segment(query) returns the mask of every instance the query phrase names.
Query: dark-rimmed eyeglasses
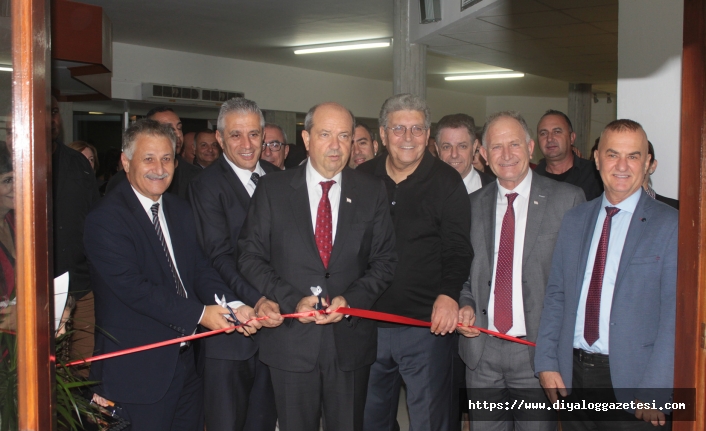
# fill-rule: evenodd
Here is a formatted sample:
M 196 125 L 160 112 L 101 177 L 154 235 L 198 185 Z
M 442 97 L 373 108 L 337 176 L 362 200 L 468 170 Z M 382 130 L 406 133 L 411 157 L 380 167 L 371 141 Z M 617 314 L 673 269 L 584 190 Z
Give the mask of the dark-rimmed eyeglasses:
M 395 135 L 400 137 L 405 135 L 408 129 L 405 125 L 399 125 L 394 127 L 387 127 L 387 129 L 391 130 Z M 427 127 L 422 127 L 415 125 L 410 128 L 411 134 L 416 137 L 422 136 L 428 129 Z
M 263 142 L 262 147 L 263 151 L 267 147 L 269 147 L 271 151 L 280 151 L 282 147 L 283 146 L 287 144 L 277 141 L 272 141 L 270 142 Z

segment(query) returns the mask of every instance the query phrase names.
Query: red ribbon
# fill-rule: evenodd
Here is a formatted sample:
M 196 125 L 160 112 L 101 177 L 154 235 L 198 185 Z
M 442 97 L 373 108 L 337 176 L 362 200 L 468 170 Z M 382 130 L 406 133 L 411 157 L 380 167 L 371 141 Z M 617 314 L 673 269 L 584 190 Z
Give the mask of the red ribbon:
M 152 349 L 165 346 L 203 338 L 225 332 L 235 328 L 240 328 L 250 323 L 251 321 L 268 319 L 266 315 L 248 321 L 240 325 L 201 333 L 141 346 L 95 356 L 85 359 L 76 360 L 65 365 L 68 366 L 73 366 L 120 356 Z M 431 322 L 424 321 L 397 315 L 375 311 L 352 308 L 340 307 L 333 312 L 352 316 L 391 323 L 413 326 L 431 327 Z M 514 342 L 535 347 L 535 343 L 522 339 L 486 329 L 474 326 L 469 326 L 465 328 L 472 328 L 493 336 Z M 325 310 L 286 314 L 281 315 L 284 318 L 294 318 L 309 317 L 319 314 L 327 314 Z M 460 323 L 458 323 L 459 328 L 464 326 Z

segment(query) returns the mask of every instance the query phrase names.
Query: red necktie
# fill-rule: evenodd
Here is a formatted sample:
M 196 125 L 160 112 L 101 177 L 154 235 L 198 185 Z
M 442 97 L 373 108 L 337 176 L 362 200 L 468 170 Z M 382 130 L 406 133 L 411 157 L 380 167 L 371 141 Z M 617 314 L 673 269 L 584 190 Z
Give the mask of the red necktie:
M 508 200 L 508 206 L 502 224 L 496 270 L 494 297 L 494 322 L 495 326 L 500 333 L 506 334 L 513 327 L 512 292 L 513 258 L 514 254 L 515 218 L 513 203 L 518 194 L 516 193 L 505 194 Z
M 585 311 L 584 334 L 584 338 L 590 347 L 599 337 L 599 326 L 600 308 L 602 285 L 606 263 L 606 259 L 610 234 L 612 217 L 621 210 L 615 207 L 606 207 L 606 215 L 598 245 L 588 292 Z
M 320 257 L 326 269 L 329 263 L 332 247 L 332 214 L 330 201 L 328 195 L 330 189 L 336 181 L 331 180 L 329 181 L 323 181 L 319 183 L 322 188 L 322 196 L 319 203 L 317 212 L 315 234 L 315 238 Z

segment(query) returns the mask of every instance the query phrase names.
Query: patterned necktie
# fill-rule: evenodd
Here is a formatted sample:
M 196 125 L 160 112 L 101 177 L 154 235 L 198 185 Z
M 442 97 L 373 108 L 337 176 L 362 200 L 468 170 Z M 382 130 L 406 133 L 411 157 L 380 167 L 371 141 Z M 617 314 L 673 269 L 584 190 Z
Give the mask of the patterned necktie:
M 612 217 L 621 210 L 615 207 L 605 207 L 606 211 L 606 215 L 598 245 L 588 292 L 585 312 L 584 333 L 584 338 L 590 347 L 599 337 L 599 326 L 600 308 L 602 285 L 606 263 L 606 259 L 611 227 Z
M 256 187 L 258 184 L 258 182 L 260 178 L 260 176 L 258 173 L 254 172 L 253 172 L 250 179 L 255 185 Z
M 509 203 L 505 214 L 503 218 L 500 239 L 496 270 L 494 297 L 494 323 L 499 332 L 505 334 L 513 327 L 512 290 L 513 260 L 514 252 L 515 220 L 515 215 L 513 203 L 518 194 L 516 193 L 505 194 Z
M 316 221 L 315 238 L 320 257 L 323 263 L 325 268 L 327 268 L 330 260 L 332 247 L 332 214 L 330 201 L 328 195 L 330 189 L 336 181 L 331 180 L 329 181 L 323 181 L 319 183 L 322 188 L 322 195 L 318 207 Z
M 168 263 L 174 279 L 178 296 L 186 297 L 186 293 L 181 281 L 178 275 L 173 261 L 165 240 L 165 238 L 161 226 L 158 215 L 159 207 L 159 202 L 152 205 L 151 209 L 153 216 L 152 221 L 165 253 L 167 258 Z

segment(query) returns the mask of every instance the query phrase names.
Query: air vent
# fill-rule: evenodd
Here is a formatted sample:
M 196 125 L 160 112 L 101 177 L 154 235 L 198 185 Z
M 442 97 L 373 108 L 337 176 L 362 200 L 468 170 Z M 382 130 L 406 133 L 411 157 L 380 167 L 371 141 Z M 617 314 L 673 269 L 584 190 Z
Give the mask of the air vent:
M 228 100 L 237 97 L 244 97 L 244 93 L 242 92 L 198 88 L 149 83 L 142 83 L 142 99 L 146 101 L 168 102 L 175 103 L 203 105 L 214 105 L 218 106 Z

